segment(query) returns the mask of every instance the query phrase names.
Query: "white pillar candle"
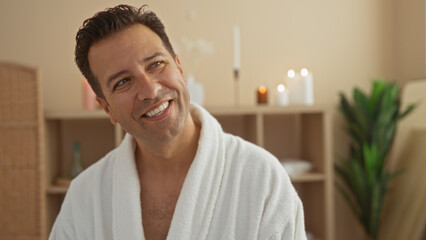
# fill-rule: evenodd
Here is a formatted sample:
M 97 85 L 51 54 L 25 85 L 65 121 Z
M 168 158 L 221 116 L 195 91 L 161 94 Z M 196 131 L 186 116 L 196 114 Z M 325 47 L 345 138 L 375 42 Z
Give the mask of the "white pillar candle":
M 238 25 L 235 25 L 233 30 L 234 50 L 234 70 L 239 70 L 241 67 L 241 58 L 240 53 L 241 55 L 240 48 L 240 29 Z
M 302 97 L 301 102 L 302 100 L 302 104 L 309 105 L 313 105 L 314 103 L 313 83 L 313 76 L 311 72 L 310 72 L 305 68 L 304 67 L 301 71 L 301 83 Z
M 287 84 L 289 92 L 290 98 L 290 104 L 295 105 L 300 105 L 301 103 L 302 92 L 300 91 L 302 90 L 301 85 L 301 79 L 300 75 L 296 73 L 293 69 L 291 69 L 288 71 L 287 78 Z
M 289 94 L 288 90 L 285 86 L 284 84 L 280 84 L 277 86 L 276 99 L 276 104 L 280 106 L 287 106 L 289 103 Z

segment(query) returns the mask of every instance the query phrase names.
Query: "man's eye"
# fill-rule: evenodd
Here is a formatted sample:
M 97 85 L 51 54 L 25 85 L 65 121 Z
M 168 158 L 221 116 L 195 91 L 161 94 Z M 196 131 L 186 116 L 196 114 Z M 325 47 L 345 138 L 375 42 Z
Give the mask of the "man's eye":
M 163 61 L 157 61 L 155 62 L 150 65 L 149 64 L 148 71 L 153 71 L 160 70 L 165 66 L 165 62 Z
M 114 90 L 118 89 L 124 85 L 131 80 L 129 78 L 125 78 L 117 82 L 114 86 Z

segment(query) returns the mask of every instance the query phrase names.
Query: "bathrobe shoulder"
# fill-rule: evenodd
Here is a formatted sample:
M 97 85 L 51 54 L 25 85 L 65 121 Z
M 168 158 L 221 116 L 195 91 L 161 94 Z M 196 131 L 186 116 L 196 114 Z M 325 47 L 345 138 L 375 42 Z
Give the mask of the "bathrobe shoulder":
M 263 149 L 235 136 L 223 132 L 219 124 L 209 113 L 199 106 L 191 105 L 191 115 L 196 123 L 202 127 L 196 155 L 185 179 L 175 210 L 167 239 L 192 239 L 197 240 L 212 239 L 306 239 L 302 204 L 283 167 L 275 157 Z M 50 239 L 144 239 L 141 214 L 139 182 L 133 155 L 135 147 L 134 139 L 127 134 L 121 145 L 82 173 L 72 182 L 51 233 Z
M 93 240 L 124 239 L 144 239 L 140 226 L 142 222 L 141 215 L 139 182 L 134 157 L 135 143 L 130 135 L 126 135 L 119 147 L 113 150 L 101 159 L 85 170 L 72 181 L 50 234 L 49 240 L 66 240 L 70 239 Z M 125 231 L 130 229 L 132 238 L 128 238 L 118 235 L 121 231 Z
M 224 206 L 216 210 L 222 217 L 214 219 L 219 221 L 211 225 L 217 229 L 216 233 L 221 233 L 220 226 L 220 222 L 229 222 L 224 224 L 225 228 L 229 228 L 228 236 L 236 236 L 229 239 L 305 239 L 305 232 L 303 206 L 296 192 L 293 187 L 287 174 L 278 160 L 268 152 L 252 144 L 235 137 L 228 135 L 225 137 L 227 148 L 227 156 L 224 157 L 230 160 L 229 165 L 231 166 L 225 168 L 225 172 L 223 178 L 223 185 L 219 195 L 218 201 Z M 225 234 L 212 239 L 228 239 Z M 238 209 L 238 211 L 233 211 L 233 209 Z
M 221 188 L 218 198 L 218 207 L 215 211 L 217 215 L 211 225 L 214 236 L 210 239 L 306 239 L 303 208 L 302 204 L 287 174 L 278 159 L 265 150 L 238 137 L 223 133 L 223 145 L 225 149 L 225 166 Z

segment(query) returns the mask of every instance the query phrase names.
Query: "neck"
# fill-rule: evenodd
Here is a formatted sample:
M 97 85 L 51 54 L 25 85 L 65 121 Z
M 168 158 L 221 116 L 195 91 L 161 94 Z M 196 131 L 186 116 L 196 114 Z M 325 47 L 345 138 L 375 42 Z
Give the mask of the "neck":
M 160 144 L 151 145 L 143 144 L 137 140 L 137 148 L 135 154 L 138 171 L 140 176 L 148 174 L 152 174 L 165 176 L 170 175 L 174 175 L 187 172 L 196 154 L 200 132 L 200 127 L 195 124 L 192 118 L 191 114 L 189 114 L 187 120 L 181 133 L 170 141 Z

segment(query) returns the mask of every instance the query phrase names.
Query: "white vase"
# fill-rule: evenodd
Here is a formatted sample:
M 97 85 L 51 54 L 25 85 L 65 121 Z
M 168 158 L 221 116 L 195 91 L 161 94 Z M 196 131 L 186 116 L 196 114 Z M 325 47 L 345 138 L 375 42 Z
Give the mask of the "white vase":
M 195 103 L 201 106 L 203 105 L 204 101 L 204 89 L 202 84 L 196 82 L 194 77 L 191 73 L 187 76 L 187 80 L 188 88 L 189 89 L 191 102 Z

